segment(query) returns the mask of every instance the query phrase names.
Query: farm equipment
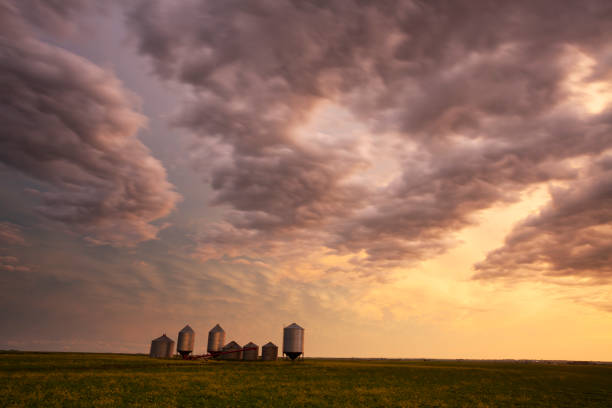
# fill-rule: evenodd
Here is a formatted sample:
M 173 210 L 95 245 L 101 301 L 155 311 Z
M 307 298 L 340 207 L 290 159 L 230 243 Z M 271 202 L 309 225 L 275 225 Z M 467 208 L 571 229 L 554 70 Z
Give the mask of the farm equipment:
M 205 360 L 213 358 L 218 358 L 219 356 L 234 353 L 241 353 L 248 350 L 254 350 L 258 347 L 242 347 L 244 348 L 223 351 L 211 352 L 206 354 L 200 355 L 183 355 L 183 359 L 188 360 Z

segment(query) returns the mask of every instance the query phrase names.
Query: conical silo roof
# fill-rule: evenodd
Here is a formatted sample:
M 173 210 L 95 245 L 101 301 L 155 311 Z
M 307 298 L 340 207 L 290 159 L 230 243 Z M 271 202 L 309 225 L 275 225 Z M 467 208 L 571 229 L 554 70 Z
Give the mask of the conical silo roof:
M 160 342 L 164 342 L 167 343 L 171 342 L 174 343 L 174 341 L 169 338 L 164 334 L 158 338 L 152 341 Z
M 252 342 L 250 342 L 244 346 L 244 348 L 253 347 L 258 347 L 258 345 Z
M 303 328 L 295 323 L 293 323 L 286 327 L 287 328 L 298 329 L 302 329 L 303 331 Z
M 224 332 L 224 331 L 220 325 L 218 324 L 216 324 L 210 331 L 209 333 L 220 332 Z
M 228 353 L 223 353 L 221 356 L 222 359 L 227 360 L 242 360 L 243 356 L 243 354 L 242 347 L 234 341 L 231 341 L 222 348 L 223 351 Z M 231 351 L 235 351 L 236 352 L 229 353 Z
M 273 347 L 277 347 L 274 343 L 270 342 L 269 342 L 263 346 L 262 345 L 262 349 L 264 348 Z
M 239 344 L 234 341 L 231 341 L 222 348 L 225 349 L 231 349 L 242 348 Z
M 178 333 L 194 333 L 193 329 L 188 325 L 187 325 Z

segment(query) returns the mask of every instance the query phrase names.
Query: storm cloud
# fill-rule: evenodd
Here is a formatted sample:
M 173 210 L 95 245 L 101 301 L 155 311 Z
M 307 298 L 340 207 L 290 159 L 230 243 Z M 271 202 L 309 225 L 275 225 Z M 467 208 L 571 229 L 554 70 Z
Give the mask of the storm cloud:
M 279 341 L 281 323 L 297 322 L 309 330 L 309 355 L 402 357 L 401 350 L 431 358 L 531 358 L 611 360 L 610 339 L 601 333 L 612 321 L 611 221 L 612 131 L 612 2 L 601 0 L 569 1 L 245 0 L 138 0 L 97 2 L 89 0 L 0 0 L 0 293 L 0 327 L 11 327 L 0 348 L 143 352 L 162 331 L 172 334 L 189 322 L 199 333 L 219 321 L 236 341 Z M 391 341 L 379 345 L 381 332 Z
M 365 254 L 361 263 L 413 262 L 439 254 L 454 244 L 454 234 L 472 223 L 478 211 L 517 200 L 521 191 L 539 183 L 579 180 L 582 173 L 570 163 L 577 157 L 596 157 L 612 147 L 610 115 L 606 100 L 595 107 L 581 91 L 611 78 L 612 5 L 607 1 L 565 2 L 428 2 L 406 1 L 377 2 L 357 1 L 142 2 L 130 12 L 128 20 L 142 54 L 148 56 L 160 77 L 189 86 L 190 96 L 174 119 L 176 125 L 188 129 L 224 154 L 212 158 L 204 170 L 216 194 L 213 203 L 225 207 L 230 236 L 223 240 L 217 232 L 202 244 L 232 252 L 248 251 L 242 243 L 230 251 L 228 243 L 237 233 L 263 240 L 301 241 L 309 231 L 315 243 L 342 254 Z M 362 138 L 325 138 L 298 136 L 325 103 L 345 108 L 367 130 Z M 385 185 L 373 185 L 357 177 L 363 171 L 375 171 L 383 161 L 395 162 L 397 168 Z M 397 148 L 386 158 L 364 153 L 369 147 L 392 142 Z
M 606 156 L 593 164 L 585 176 L 563 188 L 555 188 L 551 191 L 552 201 L 537 214 L 529 217 L 517 225 L 505 240 L 504 246 L 490 253 L 484 261 L 476 265 L 476 279 L 485 279 L 500 278 L 511 279 L 532 278 L 535 273 L 543 277 L 559 277 L 574 276 L 582 278 L 586 282 L 609 282 L 612 278 L 612 156 Z
M 129 245 L 155 237 L 160 227 L 150 223 L 165 216 L 174 208 L 179 196 L 168 181 L 164 167 L 136 137 L 139 128 L 145 124 L 145 118 L 137 111 L 138 99 L 125 89 L 113 74 L 74 54 L 43 42 L 33 36 L 31 26 L 19 15 L 19 9 L 10 2 L 1 2 L 2 20 L 12 22 L 0 28 L 0 87 L 3 91 L 0 97 L 0 162 L 43 183 L 45 190 L 30 191 L 40 202 L 39 211 L 46 217 L 84 235 L 90 242 L 117 245 Z
M 75 30 L 81 18 L 85 12 L 96 10 L 102 10 L 104 7 L 101 2 L 94 2 L 90 0 L 21 0 L 12 2 L 12 7 L 16 10 L 28 21 L 35 27 L 54 34 L 67 35 Z M 12 0 L 2 0 L 10 4 Z

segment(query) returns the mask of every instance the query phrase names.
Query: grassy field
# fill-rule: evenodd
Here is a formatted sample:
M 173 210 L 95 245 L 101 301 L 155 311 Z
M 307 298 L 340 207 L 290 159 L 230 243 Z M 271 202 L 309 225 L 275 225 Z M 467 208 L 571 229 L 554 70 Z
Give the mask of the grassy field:
M 58 353 L 7 353 L 0 353 L 0 407 L 224 407 L 339 407 L 343 406 L 400 407 L 612 407 L 612 365 L 585 365 L 481 362 L 341 360 L 310 360 L 294 363 L 285 361 L 269 362 L 195 362 L 176 360 L 157 360 L 138 355 Z

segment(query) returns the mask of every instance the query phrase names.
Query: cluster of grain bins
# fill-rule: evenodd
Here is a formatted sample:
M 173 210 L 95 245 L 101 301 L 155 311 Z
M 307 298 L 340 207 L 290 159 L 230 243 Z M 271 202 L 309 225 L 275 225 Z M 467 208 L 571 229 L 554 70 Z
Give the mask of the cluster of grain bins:
M 191 358 L 216 358 L 226 360 L 235 360 L 256 361 L 260 359 L 264 361 L 275 361 L 278 357 L 278 347 L 270 341 L 261 348 L 261 358 L 259 354 L 259 346 L 251 341 L 243 347 L 234 341 L 225 344 L 225 331 L 218 323 L 208 332 L 208 342 L 205 355 L 193 356 L 195 340 L 195 331 L 187 324 L 178 334 L 178 341 L 176 347 L 176 352 L 186 359 Z M 283 354 L 294 360 L 303 355 L 304 345 L 304 329 L 297 324 L 293 323 L 283 329 Z M 150 357 L 161 358 L 169 358 L 173 356 L 175 342 L 163 334 L 162 336 L 153 340 L 151 344 Z

